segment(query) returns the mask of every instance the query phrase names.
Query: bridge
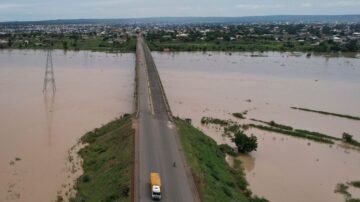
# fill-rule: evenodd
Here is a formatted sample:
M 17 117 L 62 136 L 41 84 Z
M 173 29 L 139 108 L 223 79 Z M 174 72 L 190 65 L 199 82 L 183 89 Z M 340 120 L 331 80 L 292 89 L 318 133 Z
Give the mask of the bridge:
M 156 66 L 149 49 L 142 37 L 138 36 L 136 48 L 136 91 L 135 95 L 136 111 L 136 124 L 137 131 L 135 141 L 135 195 L 134 200 L 143 202 L 151 201 L 150 172 L 160 172 L 162 183 L 162 201 L 177 202 L 183 202 L 200 201 L 196 189 L 189 167 L 187 165 L 181 146 L 168 102 Z M 174 167 L 174 161 L 177 165 Z

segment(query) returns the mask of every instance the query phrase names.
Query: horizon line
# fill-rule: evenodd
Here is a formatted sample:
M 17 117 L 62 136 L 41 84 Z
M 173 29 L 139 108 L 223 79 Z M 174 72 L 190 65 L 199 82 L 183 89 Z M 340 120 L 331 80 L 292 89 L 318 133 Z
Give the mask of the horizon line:
M 86 18 L 59 18 L 49 19 L 29 20 L 16 20 L 0 21 L 0 23 L 4 23 L 25 22 L 39 22 L 54 21 L 58 21 L 65 20 L 63 21 L 70 20 L 121 20 L 142 19 L 149 19 L 170 18 L 244 18 L 259 17 L 263 17 L 290 16 L 304 16 L 302 17 L 311 16 L 318 17 L 335 16 L 339 16 L 337 17 L 344 16 L 360 16 L 360 14 L 301 14 L 297 15 L 283 14 L 277 14 L 275 15 L 259 15 L 239 16 L 162 16 L 134 17 L 126 17 L 106 18 L 90 18 L 92 17 Z

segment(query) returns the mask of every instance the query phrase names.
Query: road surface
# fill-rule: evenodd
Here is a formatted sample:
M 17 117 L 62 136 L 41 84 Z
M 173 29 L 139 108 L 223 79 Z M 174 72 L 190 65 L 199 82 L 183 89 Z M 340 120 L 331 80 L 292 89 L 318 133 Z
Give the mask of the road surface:
M 136 143 L 137 161 L 135 179 L 136 180 L 135 187 L 135 201 L 151 201 L 150 176 L 150 172 L 160 172 L 162 183 L 162 201 L 177 202 L 184 202 L 199 201 L 197 195 L 192 177 L 187 167 L 181 150 L 180 142 L 178 142 L 175 125 L 171 121 L 171 115 L 170 110 L 167 104 L 165 95 L 163 91 L 160 79 L 150 51 L 142 37 L 138 37 L 137 46 L 137 71 L 138 119 L 138 131 Z M 176 167 L 173 167 L 173 162 L 176 162 Z

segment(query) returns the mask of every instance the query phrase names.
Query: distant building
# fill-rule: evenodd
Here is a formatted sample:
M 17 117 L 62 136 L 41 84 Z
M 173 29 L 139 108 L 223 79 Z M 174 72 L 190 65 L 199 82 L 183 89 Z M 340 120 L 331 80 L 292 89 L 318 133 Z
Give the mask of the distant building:
M 0 44 L 4 45 L 7 44 L 9 43 L 7 42 L 9 41 L 0 39 Z
M 334 36 L 333 35 L 332 40 L 337 43 L 343 42 L 342 41 L 342 39 L 340 37 Z
M 176 37 L 179 38 L 187 38 L 188 36 L 188 34 L 184 33 L 179 33 L 181 34 L 177 34 Z

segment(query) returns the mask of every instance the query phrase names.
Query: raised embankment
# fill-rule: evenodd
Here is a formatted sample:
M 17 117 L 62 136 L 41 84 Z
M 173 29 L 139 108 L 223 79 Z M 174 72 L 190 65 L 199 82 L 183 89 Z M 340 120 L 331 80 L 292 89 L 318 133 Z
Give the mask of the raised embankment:
M 135 201 L 151 201 L 149 182 L 149 177 L 151 172 L 159 172 L 161 177 L 163 190 L 163 201 L 170 201 L 174 202 L 179 201 L 199 201 L 197 191 L 189 168 L 186 163 L 178 137 L 175 124 L 174 124 L 172 115 L 160 77 L 150 51 L 148 47 L 140 35 L 137 42 L 136 69 L 136 84 L 135 99 L 137 123 L 135 164 L 136 170 L 135 185 Z

